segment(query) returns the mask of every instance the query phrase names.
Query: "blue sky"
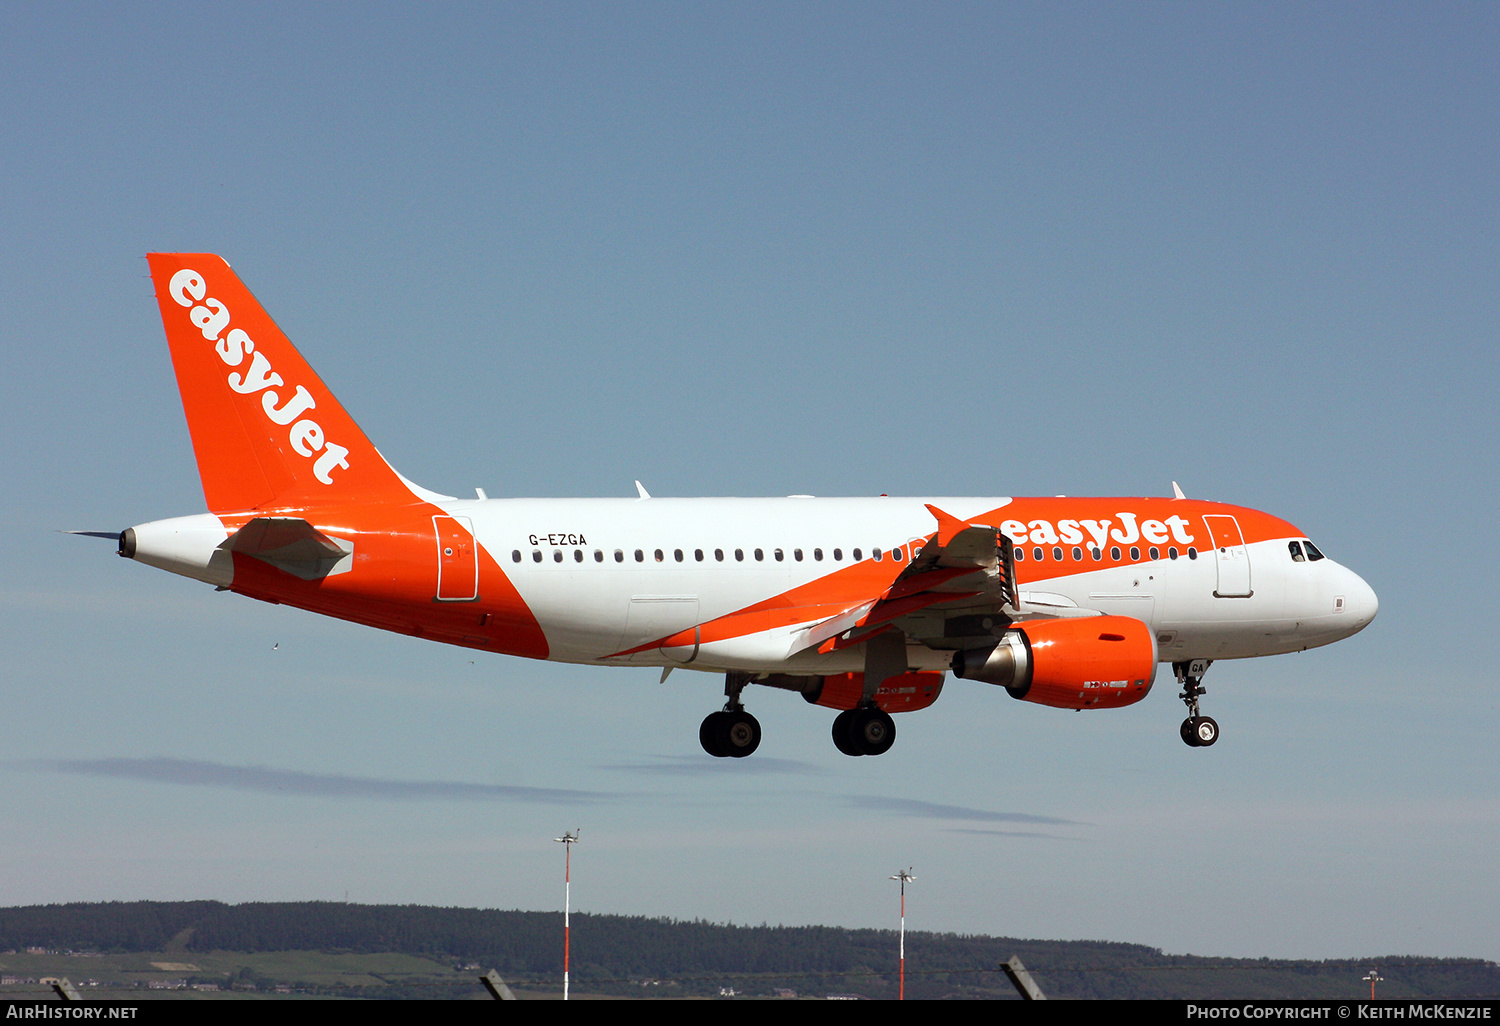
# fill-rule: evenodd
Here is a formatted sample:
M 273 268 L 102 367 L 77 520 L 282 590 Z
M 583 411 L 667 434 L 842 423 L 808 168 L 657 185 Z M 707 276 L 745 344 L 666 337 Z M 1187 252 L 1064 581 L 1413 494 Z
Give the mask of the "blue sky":
M 561 901 L 559 833 L 581 825 L 573 895 L 584 910 L 719 920 L 895 926 L 895 869 L 915 866 L 908 924 L 917 929 L 1142 942 L 1181 952 L 1316 958 L 1393 953 L 1498 957 L 1500 777 L 1493 645 L 1500 141 L 1496 109 L 1500 16 L 1492 5 L 609 5 L 47 5 L 0 11 L 0 468 L 0 646 L 7 712 L 0 724 L 7 829 L 0 833 L 0 904 L 132 898 L 319 899 L 547 908 Z M 256 603 L 114 558 L 107 543 L 58 535 L 201 511 L 202 499 L 143 253 L 210 250 L 226 257 L 392 462 L 414 481 L 458 495 L 630 495 L 637 477 L 656 495 L 1170 494 L 1170 486 L 1286 516 L 1379 592 L 1381 617 L 1359 637 L 1317 652 L 1214 666 L 1205 705 L 1225 731 L 1213 750 L 1187 750 L 1170 681 L 1131 709 L 1079 716 L 1012 701 L 993 688 L 953 680 L 935 707 L 900 719 L 898 745 L 879 760 L 838 756 L 825 713 L 781 692 L 750 693 L 767 738 L 752 760 L 712 761 L 697 747 L 697 722 L 723 699 L 713 676 L 567 667 L 477 655 Z

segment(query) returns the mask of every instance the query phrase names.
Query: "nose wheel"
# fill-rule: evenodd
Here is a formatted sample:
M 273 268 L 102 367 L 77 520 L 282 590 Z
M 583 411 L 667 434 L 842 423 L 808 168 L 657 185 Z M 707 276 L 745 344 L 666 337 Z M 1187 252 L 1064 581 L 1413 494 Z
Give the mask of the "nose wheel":
M 1211 745 L 1218 739 L 1218 726 L 1214 718 L 1201 716 L 1189 716 L 1181 725 L 1180 731 L 1183 741 L 1191 747 L 1206 747 Z
M 1187 706 L 1188 716 L 1181 724 L 1180 735 L 1185 744 L 1191 747 L 1207 747 L 1213 745 L 1219 738 L 1219 727 L 1214 719 L 1200 714 L 1199 698 L 1207 692 L 1200 680 L 1213 660 L 1198 659 L 1173 664 L 1174 673 L 1183 689 L 1179 696 Z

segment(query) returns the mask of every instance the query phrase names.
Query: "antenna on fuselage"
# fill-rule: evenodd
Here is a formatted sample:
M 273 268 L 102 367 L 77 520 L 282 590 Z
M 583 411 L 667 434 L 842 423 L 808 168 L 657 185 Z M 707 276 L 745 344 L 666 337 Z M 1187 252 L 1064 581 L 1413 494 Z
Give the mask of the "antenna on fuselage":
M 1182 490 L 1175 480 L 1171 482 L 1175 499 L 1185 499 L 1186 497 Z
M 652 498 L 640 481 L 637 480 L 634 482 L 637 489 L 639 499 L 647 499 Z

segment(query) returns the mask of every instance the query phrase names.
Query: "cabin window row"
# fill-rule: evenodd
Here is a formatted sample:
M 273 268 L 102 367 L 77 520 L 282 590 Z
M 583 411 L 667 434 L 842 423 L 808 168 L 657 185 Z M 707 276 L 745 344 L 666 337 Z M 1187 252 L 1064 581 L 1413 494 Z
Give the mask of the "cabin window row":
M 621 549 L 613 549 L 612 560 L 616 563 L 646 563 L 726 561 L 743 562 L 747 561 L 764 562 L 769 556 L 764 548 L 745 549 L 737 548 L 730 552 L 718 547 L 709 552 L 700 548 L 691 550 L 691 554 L 682 549 L 658 550 L 634 549 L 632 553 Z M 877 562 L 888 558 L 899 563 L 905 559 L 905 551 L 899 548 L 888 550 L 872 549 L 869 556 Z M 769 557 L 772 561 L 785 562 L 789 553 L 781 547 L 770 550 Z M 809 554 L 802 548 L 790 549 L 791 561 L 803 562 Z M 825 551 L 820 546 L 809 550 L 812 561 L 825 561 Z M 584 563 L 587 559 L 584 548 L 572 549 L 572 558 L 575 563 Z M 594 548 L 591 559 L 596 563 L 605 563 L 608 558 L 604 550 Z M 845 554 L 843 548 L 833 548 L 830 554 L 833 562 L 844 562 Z M 565 550 L 552 549 L 552 561 L 559 563 L 566 562 Z M 532 549 L 531 560 L 539 564 L 544 561 L 543 549 Z M 864 558 L 864 549 L 855 547 L 850 552 L 853 561 L 858 562 Z M 523 563 L 523 552 L 516 548 L 512 553 L 512 562 Z
M 612 558 L 614 563 L 644 563 L 689 562 L 688 554 L 682 549 L 658 550 L 636 549 L 629 553 L 621 549 L 613 550 Z M 1014 550 L 1015 562 L 1033 561 L 1041 562 L 1047 559 L 1047 550 L 1041 546 L 1032 547 L 1029 557 L 1025 547 L 1017 546 Z M 767 558 L 766 550 L 759 548 L 750 550 L 748 558 L 746 550 L 737 548 L 731 551 L 733 562 L 764 562 Z M 904 550 L 898 547 L 887 551 L 873 549 L 869 554 L 877 562 L 887 558 L 899 562 L 905 558 Z M 1063 561 L 1068 551 L 1062 546 L 1052 546 L 1051 554 L 1052 561 Z M 712 561 L 724 562 L 732 558 L 722 548 L 712 549 Z M 709 555 L 700 548 L 692 550 L 691 562 L 709 561 Z M 781 563 L 788 557 L 785 549 L 771 549 L 770 559 Z M 575 563 L 586 563 L 585 549 L 574 548 L 571 555 Z M 1084 558 L 1084 548 L 1075 545 L 1070 551 L 1072 560 L 1081 562 Z M 591 556 L 595 563 L 604 563 L 608 560 L 604 550 L 594 549 Z M 1103 553 L 1099 547 L 1090 547 L 1087 552 L 1094 562 L 1102 561 Z M 552 549 L 552 560 L 558 563 L 566 562 L 564 549 Z M 806 552 L 801 548 L 793 548 L 790 553 L 793 561 L 804 561 Z M 1109 549 L 1111 561 L 1120 561 L 1123 555 L 1121 547 L 1116 546 Z M 811 549 L 812 561 L 824 561 L 825 551 L 819 547 Z M 845 552 L 839 547 L 831 550 L 832 561 L 843 562 Z M 1129 548 L 1129 560 L 1140 561 L 1141 549 L 1136 545 Z M 543 549 L 532 549 L 532 562 L 540 563 L 544 561 Z M 1161 559 L 1161 551 L 1156 545 L 1147 550 L 1150 560 Z M 1174 560 L 1179 559 L 1179 550 L 1173 545 L 1167 549 L 1167 558 Z M 855 563 L 863 559 L 863 550 L 855 547 L 850 554 Z M 516 549 L 511 552 L 514 564 L 523 562 L 523 551 Z M 1198 559 L 1198 553 L 1194 546 L 1185 551 L 1189 559 Z
M 1023 562 L 1028 559 L 1039 562 L 1047 560 L 1048 550 L 1042 546 L 1034 546 L 1029 553 L 1024 546 L 1017 546 L 1013 549 L 1015 562 Z M 1050 552 L 1052 561 L 1063 561 L 1069 553 L 1073 561 L 1084 561 L 1084 547 L 1073 546 L 1070 551 L 1061 546 L 1052 546 Z M 1095 562 L 1103 560 L 1103 550 L 1098 547 L 1090 547 L 1087 551 L 1090 558 Z M 1116 545 L 1109 549 L 1109 558 L 1113 561 L 1121 561 L 1123 554 L 1122 549 Z M 1128 551 L 1130 561 L 1137 561 L 1141 560 L 1141 550 L 1139 546 L 1131 546 Z M 1157 560 L 1161 558 L 1161 549 L 1156 546 L 1151 546 L 1148 551 L 1149 560 Z M 1168 558 L 1174 560 L 1179 559 L 1179 550 L 1175 545 L 1167 549 Z M 1187 558 L 1198 559 L 1198 552 L 1195 546 L 1186 549 Z

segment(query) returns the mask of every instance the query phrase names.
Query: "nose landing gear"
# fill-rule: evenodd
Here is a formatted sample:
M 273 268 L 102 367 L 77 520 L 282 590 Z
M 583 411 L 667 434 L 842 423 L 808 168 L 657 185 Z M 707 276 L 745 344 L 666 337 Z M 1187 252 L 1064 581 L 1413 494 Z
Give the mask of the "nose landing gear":
M 1173 663 L 1173 670 L 1183 690 L 1178 697 L 1187 705 L 1188 716 L 1181 724 L 1180 735 L 1184 743 L 1192 747 L 1209 747 L 1219 739 L 1218 723 L 1210 717 L 1200 715 L 1199 698 L 1207 692 L 1200 680 L 1213 660 L 1197 659 L 1189 661 Z

